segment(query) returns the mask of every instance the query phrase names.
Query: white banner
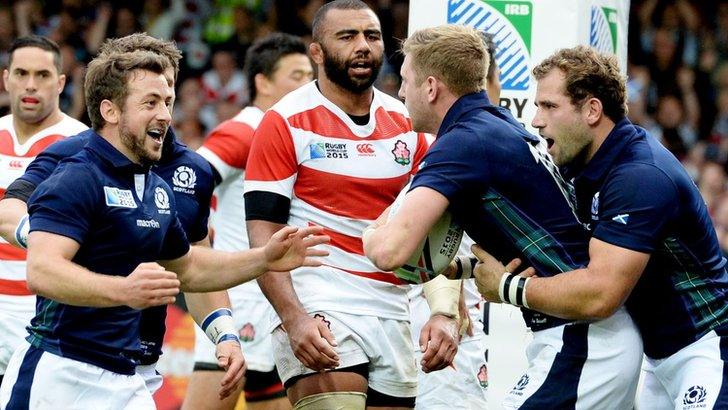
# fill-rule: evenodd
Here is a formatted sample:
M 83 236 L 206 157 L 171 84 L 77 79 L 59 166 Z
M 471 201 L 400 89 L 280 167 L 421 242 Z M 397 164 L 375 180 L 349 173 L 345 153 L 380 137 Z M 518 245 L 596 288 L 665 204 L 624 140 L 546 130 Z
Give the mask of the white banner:
M 496 57 L 501 73 L 502 92 L 499 105 L 509 108 L 517 119 L 533 132 L 530 123 L 536 110 L 533 101 L 535 86 L 531 73 L 532 67 L 557 50 L 581 44 L 591 45 L 602 52 L 615 53 L 619 59 L 622 71 L 626 73 L 629 0 L 411 0 L 408 33 L 418 29 L 447 23 L 468 25 L 493 34 L 497 47 Z

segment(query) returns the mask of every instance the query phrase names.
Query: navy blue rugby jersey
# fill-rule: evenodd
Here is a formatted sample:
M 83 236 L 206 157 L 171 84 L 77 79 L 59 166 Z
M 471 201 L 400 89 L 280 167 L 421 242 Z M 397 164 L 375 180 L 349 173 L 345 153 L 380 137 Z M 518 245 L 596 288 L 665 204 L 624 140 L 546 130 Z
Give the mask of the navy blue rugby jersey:
M 517 256 L 536 269 L 539 276 L 549 276 L 583 267 L 588 263 L 588 234 L 578 221 L 570 199 L 572 193 L 545 152 L 542 140 L 528 133 L 506 110 L 490 104 L 484 92 L 463 96 L 451 107 L 443 120 L 436 140 L 426 155 L 421 168 L 414 177 L 411 189 L 422 186 L 436 190 L 448 199 L 453 217 L 477 243 L 499 260 L 509 261 Z M 560 325 L 568 321 L 523 308 L 526 323 L 533 331 Z
M 214 187 L 213 175 L 209 163 L 199 155 L 178 141 L 171 127 L 167 133 L 161 159 L 151 170 L 157 174 L 173 189 L 177 207 L 177 215 L 191 244 L 207 237 L 210 201 Z M 20 178 L 36 186 L 51 175 L 60 161 L 79 153 L 95 133 L 90 129 L 75 136 L 61 140 L 51 145 L 37 156 Z M 159 306 L 146 309 L 142 311 L 140 330 L 142 349 L 140 363 L 145 365 L 155 363 L 161 354 L 165 330 L 166 306 Z
M 593 237 L 614 245 L 651 255 L 647 266 L 626 304 L 643 337 L 645 353 L 652 358 L 664 358 L 697 340 L 709 331 L 728 324 L 728 273 L 707 208 L 696 186 L 677 159 L 653 137 L 644 130 L 625 119 L 618 122 L 594 156 L 582 169 L 569 169 L 567 174 L 576 176 L 574 181 L 579 219 L 589 227 Z
M 176 204 L 172 189 L 157 175 L 133 163 L 99 135 L 91 135 L 88 143 L 80 153 L 61 162 L 50 178 L 40 184 L 29 200 L 29 210 L 31 231 L 45 231 L 68 237 L 79 243 L 80 248 L 72 260 L 76 263 L 100 274 L 127 276 L 142 262 L 182 257 L 189 249 L 187 238 L 177 217 Z M 32 345 L 57 355 L 92 364 L 122 374 L 133 374 L 140 348 L 139 333 L 140 311 L 126 306 L 107 308 L 92 308 L 67 305 L 38 295 L 36 315 L 31 321 L 28 340 Z

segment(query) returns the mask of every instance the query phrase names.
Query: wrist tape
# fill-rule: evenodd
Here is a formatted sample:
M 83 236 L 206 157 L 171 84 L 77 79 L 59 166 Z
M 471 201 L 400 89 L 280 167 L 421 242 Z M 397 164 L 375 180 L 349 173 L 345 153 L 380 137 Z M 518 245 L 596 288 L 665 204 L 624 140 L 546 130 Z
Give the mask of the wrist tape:
M 203 321 L 201 327 L 209 339 L 215 344 L 225 341 L 233 340 L 239 342 L 239 339 L 232 315 L 231 310 L 227 308 L 219 308 L 209 314 Z
M 526 288 L 528 281 L 532 278 L 527 278 L 516 275 L 506 271 L 502 276 L 499 286 L 499 296 L 502 302 L 518 306 L 529 308 L 526 297 Z

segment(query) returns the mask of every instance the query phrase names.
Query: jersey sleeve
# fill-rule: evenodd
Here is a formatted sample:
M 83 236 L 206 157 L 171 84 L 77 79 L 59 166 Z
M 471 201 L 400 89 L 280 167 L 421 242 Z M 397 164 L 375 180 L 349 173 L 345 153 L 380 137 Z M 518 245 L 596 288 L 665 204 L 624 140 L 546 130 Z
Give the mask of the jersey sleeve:
M 27 166 L 25 173 L 19 178 L 38 186 L 51 175 L 58 165 L 60 161 L 76 154 L 82 150 L 88 140 L 74 137 L 63 140 L 54 143 L 38 154 L 34 160 Z
M 253 138 L 254 129 L 247 124 L 235 121 L 228 120 L 217 127 L 210 133 L 205 142 L 198 152 L 211 164 L 224 180 L 235 174 L 235 172 L 246 168 L 248 158 Z
M 83 164 L 64 164 L 61 168 L 45 181 L 39 185 L 29 200 L 30 231 L 44 231 L 68 237 L 81 244 L 89 231 L 91 222 L 96 216 L 96 205 L 104 202 L 97 188 L 98 184 L 91 170 Z
M 245 193 L 256 191 L 268 192 L 280 195 L 290 199 L 293 192 L 293 187 L 298 168 L 298 160 L 291 133 L 283 117 L 273 110 L 268 110 L 255 132 L 247 165 L 245 181 Z
M 481 191 L 488 178 L 488 168 L 486 163 L 483 159 L 485 155 L 478 139 L 467 134 L 459 133 L 455 130 L 442 136 L 431 146 L 413 179 L 410 190 L 422 186 L 428 187 L 440 193 L 447 198 L 451 199 L 465 190 L 473 189 L 477 186 Z
M 611 173 L 599 194 L 598 223 L 594 230 L 593 237 L 614 245 L 640 252 L 650 253 L 654 251 L 657 239 L 668 223 L 674 218 L 678 208 L 677 204 L 679 200 L 677 188 L 671 179 L 659 169 L 647 164 L 634 164 L 616 169 Z

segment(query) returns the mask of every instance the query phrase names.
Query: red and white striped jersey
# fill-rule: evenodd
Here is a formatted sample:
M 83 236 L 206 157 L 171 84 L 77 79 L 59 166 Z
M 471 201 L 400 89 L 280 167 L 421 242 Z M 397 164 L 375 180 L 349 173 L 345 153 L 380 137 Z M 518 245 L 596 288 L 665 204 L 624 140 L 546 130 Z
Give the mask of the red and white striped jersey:
M 13 126 L 12 115 L 8 115 L 0 118 L 0 197 L 4 196 L 5 190 L 16 179 L 24 174 L 26 168 L 41 151 L 57 140 L 76 134 L 89 128 L 85 125 L 63 113 L 63 120 L 37 133 L 27 140 L 24 144 L 20 144 Z M 0 301 L 6 301 L 8 297 L 31 295 L 26 284 L 26 251 L 11 245 L 0 237 Z M 34 311 L 34 300 L 30 300 L 33 304 Z
M 197 152 L 207 160 L 219 173 L 222 180 L 215 190 L 216 208 L 211 215 L 211 225 L 215 233 L 213 248 L 228 251 L 248 250 L 249 244 L 245 219 L 244 190 L 243 192 L 245 170 L 254 133 L 264 114 L 258 107 L 250 106 L 245 108 L 233 118 L 222 123 L 211 132 L 204 144 Z M 250 281 L 228 290 L 231 300 L 254 300 L 267 301 L 261 291 L 256 281 Z
M 300 300 L 308 311 L 331 310 L 403 320 L 408 320 L 407 287 L 390 272 L 381 272 L 364 256 L 361 238 L 362 231 L 388 207 L 416 170 L 427 149 L 425 137 L 412 131 L 411 123 L 403 103 L 375 89 L 367 125 L 358 125 L 344 112 L 320 93 L 314 81 L 288 94 L 268 111 L 256 131 L 246 172 L 245 192 L 264 191 L 280 194 L 292 199 L 288 223 L 295 226 L 322 225 L 332 242 L 322 247 L 329 251 L 322 268 L 300 268 L 292 273 L 293 283 Z

